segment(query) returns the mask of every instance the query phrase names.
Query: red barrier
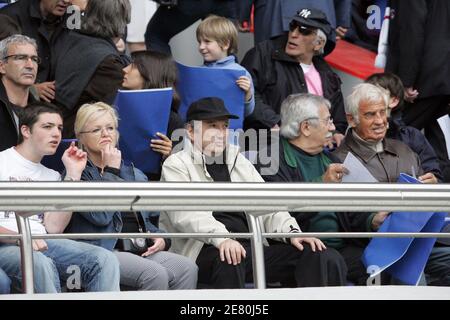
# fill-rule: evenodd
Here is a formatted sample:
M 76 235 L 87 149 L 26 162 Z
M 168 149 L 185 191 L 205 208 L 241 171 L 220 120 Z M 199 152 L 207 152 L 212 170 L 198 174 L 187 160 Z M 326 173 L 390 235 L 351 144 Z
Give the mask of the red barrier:
M 360 79 L 364 80 L 373 73 L 383 72 L 385 70 L 374 67 L 374 63 L 376 54 L 373 52 L 343 40 L 338 40 L 336 47 L 332 53 L 328 55 L 325 59 L 333 68 L 349 74 Z

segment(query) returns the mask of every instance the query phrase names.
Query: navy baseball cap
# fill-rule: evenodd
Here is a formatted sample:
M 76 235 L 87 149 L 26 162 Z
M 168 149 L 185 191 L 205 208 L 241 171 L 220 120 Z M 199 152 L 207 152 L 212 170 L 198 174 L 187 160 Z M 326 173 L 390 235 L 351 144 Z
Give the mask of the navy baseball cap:
M 292 20 L 297 22 L 303 26 L 322 30 L 327 37 L 327 41 L 324 48 L 324 55 L 331 53 L 335 47 L 335 32 L 329 22 L 324 12 L 320 10 L 313 8 L 303 8 L 298 11 L 292 18 Z

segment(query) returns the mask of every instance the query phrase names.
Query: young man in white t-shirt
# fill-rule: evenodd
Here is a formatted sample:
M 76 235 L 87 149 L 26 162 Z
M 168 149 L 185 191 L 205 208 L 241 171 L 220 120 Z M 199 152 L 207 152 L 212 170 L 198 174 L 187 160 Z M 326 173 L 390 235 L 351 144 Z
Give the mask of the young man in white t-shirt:
M 35 292 L 40 293 L 61 292 L 61 281 L 67 280 L 74 272 L 74 267 L 80 269 L 80 287 L 88 291 L 119 291 L 119 266 L 116 257 L 109 251 L 100 247 L 70 240 L 62 239 L 53 239 L 49 240 L 35 239 L 33 243 L 34 286 Z M 57 181 L 61 180 L 59 173 L 43 166 L 40 162 L 44 156 L 54 154 L 61 140 L 62 126 L 62 115 L 56 106 L 43 102 L 38 102 L 25 107 L 19 115 L 19 122 L 20 128 L 18 145 L 0 153 L 0 181 Z M 0 246 L 0 266 L 11 279 L 13 287 L 20 288 L 22 276 L 21 270 L 20 249 L 16 243 L 1 241 Z M 87 154 L 72 144 L 64 153 L 62 158 L 66 171 L 66 180 L 79 180 L 87 160 Z M 72 212 L 48 212 L 43 214 L 30 217 L 30 226 L 33 234 L 51 233 L 60 222 L 71 217 Z M 0 212 L 0 233 L 13 234 L 17 233 L 17 226 L 14 212 Z

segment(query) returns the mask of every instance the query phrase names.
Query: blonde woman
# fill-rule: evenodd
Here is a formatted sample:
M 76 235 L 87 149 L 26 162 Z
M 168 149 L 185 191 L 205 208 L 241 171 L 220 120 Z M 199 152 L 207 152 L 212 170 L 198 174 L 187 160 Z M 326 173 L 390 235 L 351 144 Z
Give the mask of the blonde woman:
M 197 276 L 197 267 L 194 262 L 180 255 L 170 253 L 166 251 L 170 246 L 170 240 L 156 237 L 146 241 L 139 241 L 108 239 L 89 240 L 89 242 L 114 251 L 120 263 L 120 282 L 122 287 L 144 290 L 191 289 L 196 288 Z M 92 104 L 84 104 L 77 113 L 74 130 L 81 146 L 88 154 L 88 162 L 80 180 L 89 181 L 147 181 L 146 177 L 139 169 L 124 163 L 117 145 L 119 135 L 117 130 L 118 124 L 118 119 L 114 109 L 105 103 L 100 102 Z M 84 212 L 74 213 L 65 231 L 69 233 L 149 232 L 156 233 L 165 232 L 158 228 L 159 212 L 117 212 Z

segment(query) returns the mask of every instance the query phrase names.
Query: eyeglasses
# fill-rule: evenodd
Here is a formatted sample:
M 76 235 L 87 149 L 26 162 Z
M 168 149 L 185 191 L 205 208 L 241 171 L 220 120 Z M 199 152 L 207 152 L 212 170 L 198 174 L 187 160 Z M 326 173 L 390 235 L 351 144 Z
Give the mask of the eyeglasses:
M 39 56 L 33 55 L 32 56 L 24 54 L 13 54 L 15 55 L 10 55 L 3 58 L 3 60 L 7 60 L 7 59 L 11 58 L 15 61 L 26 63 L 30 58 L 32 62 L 36 64 L 40 64 L 41 62 L 41 60 Z
M 329 117 L 325 118 L 326 119 L 321 119 L 317 117 L 310 117 L 312 118 L 308 118 L 303 121 L 312 120 L 317 120 L 323 122 L 327 125 L 329 126 L 333 124 L 333 118 Z
M 300 24 L 296 21 L 291 21 L 289 24 L 289 29 L 292 33 L 293 32 L 298 28 L 300 34 L 301 34 L 304 36 L 308 36 L 316 32 L 316 30 L 311 28 L 309 28 Z
M 104 129 L 105 131 L 106 129 L 107 134 L 111 134 L 115 132 L 116 130 L 116 128 L 112 126 L 109 126 L 105 127 L 98 128 L 91 130 L 81 131 L 80 134 L 84 134 L 88 133 L 93 135 L 96 136 L 100 136 Z

